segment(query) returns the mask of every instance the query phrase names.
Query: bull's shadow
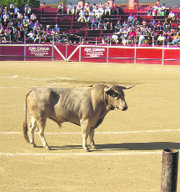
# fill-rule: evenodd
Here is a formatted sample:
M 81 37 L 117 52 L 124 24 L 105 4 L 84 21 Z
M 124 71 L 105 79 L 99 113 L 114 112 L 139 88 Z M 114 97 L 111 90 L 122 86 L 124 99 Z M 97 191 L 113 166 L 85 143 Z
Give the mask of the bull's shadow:
M 149 143 L 120 143 L 102 144 L 96 144 L 96 150 L 100 150 L 101 151 L 106 150 L 113 151 L 130 150 L 155 150 L 172 149 L 170 148 L 176 149 L 180 149 L 180 143 L 168 142 L 151 142 Z M 65 145 L 63 146 L 50 146 L 50 150 L 67 150 L 78 149 L 82 149 L 82 145 Z

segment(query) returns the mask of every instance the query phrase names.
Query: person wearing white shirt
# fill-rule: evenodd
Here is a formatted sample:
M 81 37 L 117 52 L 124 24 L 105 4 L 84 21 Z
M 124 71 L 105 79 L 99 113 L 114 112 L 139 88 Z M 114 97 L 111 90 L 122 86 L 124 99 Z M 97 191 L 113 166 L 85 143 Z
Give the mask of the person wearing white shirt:
M 86 22 L 85 12 L 82 8 L 79 14 L 79 17 L 77 21 L 80 22 Z
M 108 12 L 110 16 L 111 14 L 111 7 L 109 3 L 109 1 L 106 5 L 105 10 L 105 14 L 106 16 Z
M 77 5 L 76 8 L 75 13 L 77 16 L 80 12 L 82 8 L 81 5 Z
M 90 9 L 89 3 L 86 3 L 84 7 L 85 14 L 88 15 L 89 15 Z
M 73 15 L 75 10 L 74 9 L 74 5 L 73 7 L 72 3 L 70 3 L 67 8 L 67 13 L 68 15 L 71 14 Z

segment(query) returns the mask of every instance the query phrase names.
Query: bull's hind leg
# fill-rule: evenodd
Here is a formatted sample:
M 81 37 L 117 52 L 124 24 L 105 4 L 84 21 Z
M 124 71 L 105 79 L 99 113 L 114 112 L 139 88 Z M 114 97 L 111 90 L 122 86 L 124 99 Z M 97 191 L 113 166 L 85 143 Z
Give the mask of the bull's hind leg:
M 37 126 L 36 119 L 35 121 L 34 117 L 31 116 L 31 120 L 29 126 L 30 133 L 29 134 L 29 140 L 30 144 L 34 147 L 36 147 L 36 145 L 34 141 L 34 132 Z
M 91 128 L 89 133 L 90 137 L 90 147 L 91 149 L 95 149 L 96 147 L 95 148 L 94 135 L 94 130 L 95 129 Z
M 47 143 L 44 135 L 44 131 L 46 123 L 46 119 L 44 120 L 45 119 L 40 119 L 40 121 L 39 119 L 37 123 L 39 127 L 39 136 L 43 145 L 43 147 L 49 149 L 49 147 Z

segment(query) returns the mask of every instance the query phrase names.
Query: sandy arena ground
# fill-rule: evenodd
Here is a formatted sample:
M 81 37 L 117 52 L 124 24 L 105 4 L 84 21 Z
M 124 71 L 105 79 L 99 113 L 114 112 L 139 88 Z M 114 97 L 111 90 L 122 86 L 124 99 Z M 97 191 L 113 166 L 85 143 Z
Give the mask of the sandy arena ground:
M 180 66 L 172 66 L 120 64 L 85 63 L 41 62 L 15 62 L 0 62 L 0 192 L 159 192 L 161 184 L 161 171 L 162 149 L 169 148 L 174 148 L 179 149 L 180 137 Z M 129 107 L 127 111 L 113 111 L 108 114 L 103 122 L 96 131 L 95 138 L 97 149 L 90 152 L 84 152 L 81 148 L 82 141 L 79 127 L 69 123 L 65 123 L 61 129 L 53 122 L 49 120 L 45 131 L 48 144 L 52 147 L 49 151 L 40 147 L 33 148 L 25 142 L 22 133 L 22 126 L 24 119 L 24 107 L 25 95 L 28 90 L 37 86 L 68 87 L 73 87 L 84 86 L 97 83 L 129 85 L 138 84 L 132 89 L 125 91 L 127 103 Z M 36 143 L 41 146 L 38 135 L 36 135 Z M 178 188 L 180 192 L 180 175 L 178 181 Z

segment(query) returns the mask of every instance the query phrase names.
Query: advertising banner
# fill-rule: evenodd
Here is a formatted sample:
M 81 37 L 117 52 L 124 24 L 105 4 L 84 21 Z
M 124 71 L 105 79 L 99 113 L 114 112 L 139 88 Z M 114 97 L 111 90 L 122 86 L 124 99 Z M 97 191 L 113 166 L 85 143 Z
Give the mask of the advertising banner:
M 91 46 L 87 47 L 82 47 L 81 50 L 81 61 L 94 62 L 106 62 L 107 60 L 107 48 L 105 47 L 94 47 Z
M 52 57 L 52 46 L 26 46 L 26 56 L 29 57 Z
M 82 53 L 81 51 L 82 55 L 82 58 L 103 58 L 107 57 L 107 48 L 103 47 L 82 47 Z

